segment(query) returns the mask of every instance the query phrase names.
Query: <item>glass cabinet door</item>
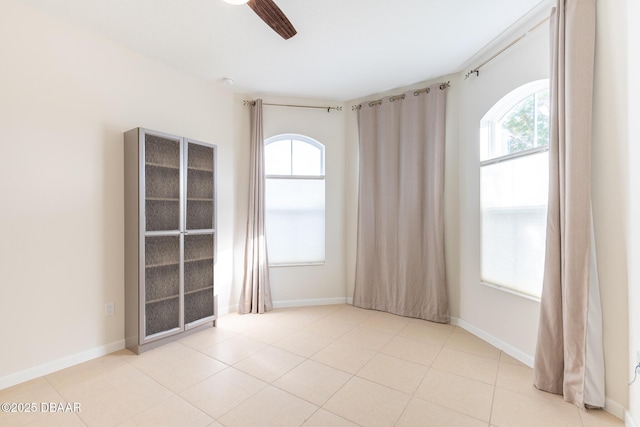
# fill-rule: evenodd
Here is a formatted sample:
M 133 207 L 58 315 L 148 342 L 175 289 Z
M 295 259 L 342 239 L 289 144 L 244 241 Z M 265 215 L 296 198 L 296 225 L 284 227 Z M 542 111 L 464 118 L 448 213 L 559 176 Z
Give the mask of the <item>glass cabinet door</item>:
M 145 209 L 146 231 L 157 231 L 180 230 L 180 166 L 181 158 L 180 154 L 181 146 L 180 141 L 145 133 Z
M 187 141 L 186 202 L 186 220 L 184 268 L 184 321 L 186 325 L 214 315 L 214 282 L 213 275 L 215 242 L 214 197 L 214 179 L 215 149 L 214 147 Z
M 155 334 L 172 330 L 180 327 L 180 236 L 145 236 L 145 327 L 144 336 L 148 337 Z
M 180 195 L 181 183 L 180 173 L 182 145 L 180 139 L 144 133 L 144 177 L 145 229 L 144 245 L 145 249 L 144 294 L 144 338 L 180 328 L 180 309 L 181 241 L 179 232 L 181 216 L 181 199 Z
M 186 230 L 214 230 L 214 150 L 215 148 L 198 144 L 191 142 L 187 142 L 187 195 Z
M 214 280 L 213 274 L 214 258 L 214 242 L 212 233 L 204 234 L 190 234 L 185 236 L 184 285 L 184 321 L 186 325 L 214 314 L 213 292 Z

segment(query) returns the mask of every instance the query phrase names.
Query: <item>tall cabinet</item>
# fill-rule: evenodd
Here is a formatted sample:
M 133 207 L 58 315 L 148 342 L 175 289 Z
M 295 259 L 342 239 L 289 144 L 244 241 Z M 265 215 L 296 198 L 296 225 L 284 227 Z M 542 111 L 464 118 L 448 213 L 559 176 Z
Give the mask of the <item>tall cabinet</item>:
M 139 353 L 203 328 L 214 326 L 217 318 L 217 302 L 214 296 L 214 267 L 216 248 L 216 146 L 209 144 L 137 127 L 124 134 L 125 180 L 125 333 L 127 348 Z

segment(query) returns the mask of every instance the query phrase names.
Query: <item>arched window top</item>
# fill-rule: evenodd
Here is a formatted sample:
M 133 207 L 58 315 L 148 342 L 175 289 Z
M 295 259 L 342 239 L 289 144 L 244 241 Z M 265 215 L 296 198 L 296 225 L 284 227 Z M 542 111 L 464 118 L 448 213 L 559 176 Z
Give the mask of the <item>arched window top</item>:
M 265 140 L 265 171 L 267 176 L 324 176 L 324 145 L 312 138 L 303 135 L 293 134 L 282 134 L 271 137 Z
M 489 161 L 508 156 L 510 157 L 518 154 L 546 149 L 549 141 L 549 79 L 544 79 L 525 84 L 512 91 L 497 102 L 485 115 L 481 120 L 480 161 Z
M 265 140 L 264 154 L 266 178 L 265 200 L 266 230 L 270 266 L 311 265 L 325 264 L 325 182 L 324 145 L 312 138 L 296 134 L 280 134 Z
M 544 270 L 545 241 L 548 189 L 549 101 L 549 80 L 540 80 L 523 85 L 500 99 L 481 120 L 480 157 L 481 267 L 481 283 L 534 299 L 540 299 Z

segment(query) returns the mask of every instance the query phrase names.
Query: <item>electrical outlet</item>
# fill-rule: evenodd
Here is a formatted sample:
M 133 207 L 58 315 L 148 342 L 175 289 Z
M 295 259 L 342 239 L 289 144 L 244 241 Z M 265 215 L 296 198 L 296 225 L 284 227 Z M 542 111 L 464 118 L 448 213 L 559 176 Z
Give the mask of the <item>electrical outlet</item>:
M 115 306 L 114 302 L 110 302 L 106 304 L 104 309 L 105 313 L 105 317 L 114 316 L 115 314 Z

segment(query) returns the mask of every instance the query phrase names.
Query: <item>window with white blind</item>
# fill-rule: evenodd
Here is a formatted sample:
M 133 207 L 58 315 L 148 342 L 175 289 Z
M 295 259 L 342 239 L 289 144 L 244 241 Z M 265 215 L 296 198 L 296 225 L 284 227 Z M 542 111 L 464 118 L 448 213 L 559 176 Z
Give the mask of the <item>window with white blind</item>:
M 482 283 L 534 298 L 539 298 L 541 294 L 544 265 L 548 184 L 549 104 L 549 80 L 541 80 L 524 85 L 505 96 L 493 106 L 481 121 L 480 156 L 481 178 L 480 184 L 481 216 L 481 279 Z
M 266 197 L 265 201 L 266 215 L 266 229 L 269 261 L 269 265 L 290 265 L 323 264 L 325 260 L 325 188 L 324 145 L 314 139 L 301 135 L 287 134 L 271 137 L 265 141 Z

